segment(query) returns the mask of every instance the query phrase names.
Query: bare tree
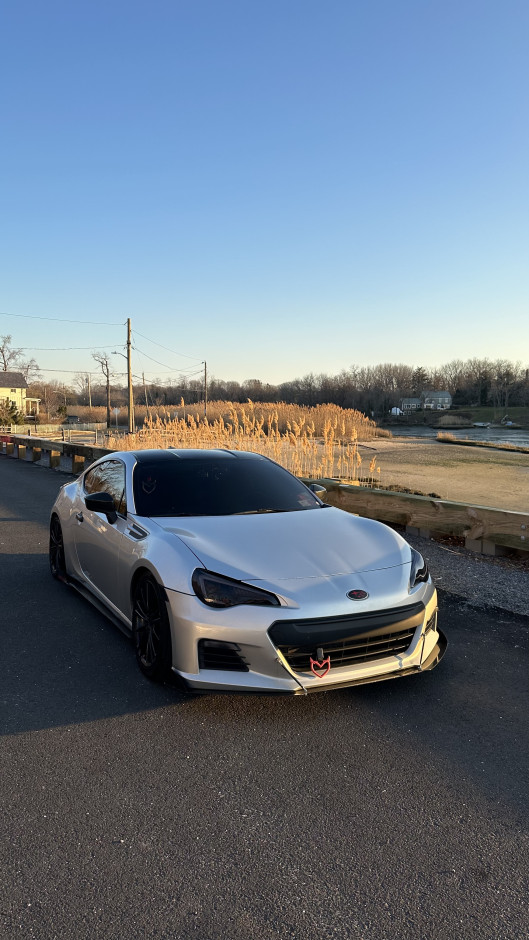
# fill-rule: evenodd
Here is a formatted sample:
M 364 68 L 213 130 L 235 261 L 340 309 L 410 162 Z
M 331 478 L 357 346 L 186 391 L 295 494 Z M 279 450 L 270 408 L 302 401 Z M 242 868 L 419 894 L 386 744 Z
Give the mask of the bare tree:
M 22 358 L 23 349 L 12 347 L 12 335 L 5 335 L 0 337 L 0 371 L 16 371 L 22 373 L 27 382 L 35 380 L 39 377 L 39 366 L 35 359 L 27 361 Z
M 64 386 L 56 380 L 49 382 L 34 382 L 28 389 L 32 397 L 39 398 L 42 405 L 42 409 L 41 413 L 45 413 L 47 422 L 50 423 L 50 418 L 58 414 L 61 408 L 61 404 L 64 400 Z
M 447 390 L 453 395 L 458 387 L 459 388 L 464 384 L 465 374 L 465 363 L 461 360 L 456 359 L 449 362 L 442 366 L 437 370 L 439 375 L 442 376 L 442 383 Z
M 12 336 L 10 335 L 0 336 L 0 364 L 2 368 L 2 371 L 9 371 L 17 366 L 17 362 L 20 358 L 22 353 L 22 348 L 17 349 L 12 346 Z
M 110 413 L 110 363 L 108 355 L 101 352 L 96 351 L 92 353 L 92 357 L 100 366 L 106 381 L 106 400 L 107 422 L 107 428 L 110 428 L 111 424 Z
M 492 365 L 492 394 L 495 405 L 506 409 L 509 406 L 510 396 L 516 387 L 517 383 L 522 383 L 523 377 L 523 371 L 520 362 L 514 363 L 507 360 L 496 360 Z
M 79 397 L 84 400 L 85 404 L 91 407 L 91 374 L 88 372 L 80 372 L 75 375 L 73 382 L 74 386 L 77 391 Z
M 38 364 L 33 357 L 31 360 L 18 363 L 17 370 L 21 372 L 28 383 L 32 381 L 35 381 L 41 377 L 41 375 Z

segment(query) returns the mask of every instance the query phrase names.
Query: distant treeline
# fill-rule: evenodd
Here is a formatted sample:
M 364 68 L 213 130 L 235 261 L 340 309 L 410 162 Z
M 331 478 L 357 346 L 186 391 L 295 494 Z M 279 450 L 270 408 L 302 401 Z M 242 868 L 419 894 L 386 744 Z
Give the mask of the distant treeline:
M 424 390 L 448 390 L 452 395 L 454 407 L 491 406 L 502 408 L 529 404 L 529 368 L 506 360 L 470 359 L 465 361 L 455 360 L 433 369 L 390 363 L 368 366 L 353 366 L 335 375 L 311 373 L 274 386 L 254 378 L 241 382 L 212 378 L 208 382 L 208 399 L 238 402 L 282 402 L 312 406 L 329 403 L 382 417 L 404 397 L 420 396 Z M 182 399 L 187 406 L 204 400 L 204 382 L 197 378 L 188 379 L 183 375 L 167 381 L 155 380 L 145 384 L 135 383 L 134 395 L 136 403 L 151 406 L 178 406 Z M 80 373 L 71 388 L 59 383 L 33 383 L 27 393 L 48 403 L 48 409 L 56 410 L 57 406 L 87 405 L 90 397 L 93 406 L 106 404 L 105 384 L 93 384 L 89 388 L 87 375 Z M 111 396 L 113 404 L 126 403 L 126 389 L 113 383 Z

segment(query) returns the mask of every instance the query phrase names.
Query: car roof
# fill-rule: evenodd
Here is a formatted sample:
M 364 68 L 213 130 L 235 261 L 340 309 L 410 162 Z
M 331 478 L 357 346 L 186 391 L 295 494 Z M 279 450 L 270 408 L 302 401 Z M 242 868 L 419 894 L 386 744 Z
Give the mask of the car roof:
M 166 450 L 158 449 L 151 449 L 135 451 L 133 453 L 138 463 L 153 463 L 164 462 L 174 459 L 184 459 L 199 458 L 205 460 L 234 459 L 245 459 L 266 460 L 267 458 L 262 455 L 250 452 L 242 451 L 234 451 L 223 449 L 184 449 L 170 448 Z

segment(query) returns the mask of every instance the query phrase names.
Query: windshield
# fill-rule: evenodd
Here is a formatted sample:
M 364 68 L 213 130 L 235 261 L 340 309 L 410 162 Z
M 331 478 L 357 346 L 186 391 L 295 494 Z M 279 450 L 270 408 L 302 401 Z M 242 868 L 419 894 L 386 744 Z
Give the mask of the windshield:
M 295 511 L 319 508 L 322 504 L 306 487 L 286 470 L 267 460 L 236 458 L 175 458 L 174 460 L 146 461 L 137 464 L 134 471 L 133 486 L 136 511 L 139 515 L 149 517 L 157 516 L 214 515 Z

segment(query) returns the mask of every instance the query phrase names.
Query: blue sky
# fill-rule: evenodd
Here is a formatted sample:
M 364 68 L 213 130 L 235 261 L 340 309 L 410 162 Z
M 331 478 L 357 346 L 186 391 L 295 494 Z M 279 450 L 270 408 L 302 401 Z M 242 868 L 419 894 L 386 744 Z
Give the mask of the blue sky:
M 127 316 L 137 332 L 134 369 L 164 378 L 205 360 L 217 378 L 278 382 L 311 372 L 336 373 L 354 363 L 401 362 L 426 366 L 473 356 L 529 361 L 529 120 L 529 6 L 525 0 L 361 0 L 265 0 L 104 0 L 4 0 L 0 26 L 0 314 L 0 334 L 8 333 L 47 369 L 92 369 L 90 350 L 42 352 L 38 347 L 76 346 L 115 349 L 124 342 Z M 31 316 L 96 322 L 99 326 L 25 318 Z

